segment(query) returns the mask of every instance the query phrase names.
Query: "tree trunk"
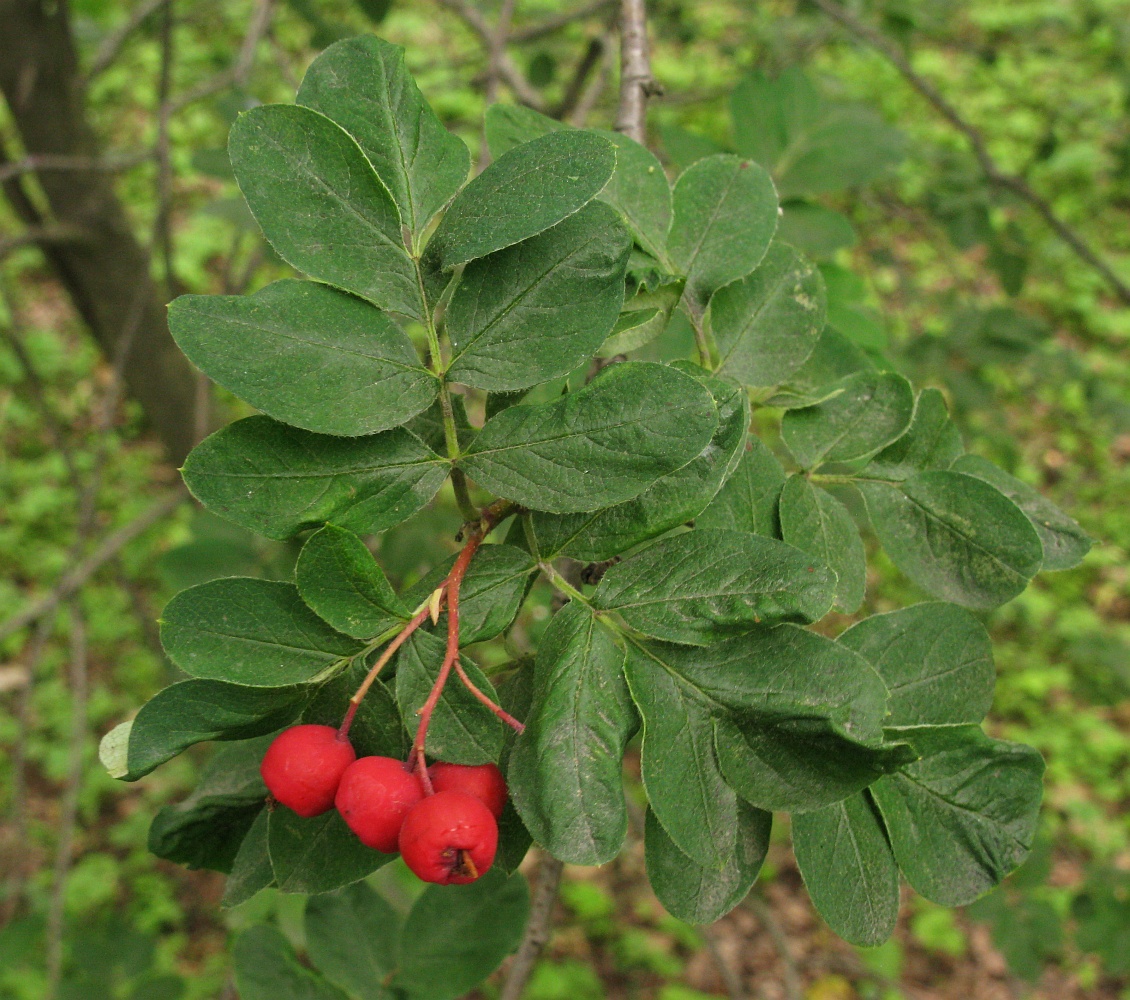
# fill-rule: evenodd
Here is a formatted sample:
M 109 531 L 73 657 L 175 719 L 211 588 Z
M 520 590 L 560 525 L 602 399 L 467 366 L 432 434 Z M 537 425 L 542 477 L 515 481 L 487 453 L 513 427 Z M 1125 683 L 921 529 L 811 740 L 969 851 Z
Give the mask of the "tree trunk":
M 85 233 L 83 239 L 46 246 L 44 252 L 106 356 L 120 364 L 127 392 L 138 401 L 172 460 L 179 464 L 193 445 L 195 374 L 168 332 L 164 299 L 150 278 L 148 254 L 135 237 L 107 170 L 41 170 L 38 176 L 55 222 Z M 65 0 L 0 0 L 0 86 L 28 154 L 95 158 L 100 153 L 98 140 L 86 117 L 85 98 Z M 30 226 L 42 221 L 17 177 L 4 183 L 4 191 L 16 214 Z

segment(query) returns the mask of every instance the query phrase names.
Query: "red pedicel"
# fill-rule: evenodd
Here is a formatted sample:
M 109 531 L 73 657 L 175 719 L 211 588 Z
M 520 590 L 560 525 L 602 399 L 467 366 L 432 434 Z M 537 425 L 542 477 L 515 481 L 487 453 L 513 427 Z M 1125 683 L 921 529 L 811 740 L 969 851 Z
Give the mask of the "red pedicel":
M 443 791 L 426 797 L 408 813 L 400 832 L 399 847 L 405 863 L 423 881 L 440 884 L 465 884 L 473 882 L 487 872 L 493 863 L 497 849 L 498 829 L 496 820 L 485 804 L 475 797 L 461 792 Z
M 322 725 L 300 725 L 284 730 L 270 745 L 260 765 L 260 773 L 268 789 L 277 801 L 305 818 L 319 815 L 332 808 L 341 776 L 355 760 L 355 752 L 347 739 L 340 738 L 336 728 Z
M 338 788 L 335 803 L 339 812 L 347 824 L 365 845 L 385 853 L 395 853 L 402 823 L 409 812 L 423 797 L 423 789 L 418 778 L 405 762 L 387 757 L 369 756 L 358 759 L 347 769 Z
M 500 818 L 508 798 L 507 784 L 499 768 L 493 763 L 471 766 L 442 762 L 437 762 L 427 770 L 435 792 L 454 791 L 471 795 L 484 803 L 496 818 Z

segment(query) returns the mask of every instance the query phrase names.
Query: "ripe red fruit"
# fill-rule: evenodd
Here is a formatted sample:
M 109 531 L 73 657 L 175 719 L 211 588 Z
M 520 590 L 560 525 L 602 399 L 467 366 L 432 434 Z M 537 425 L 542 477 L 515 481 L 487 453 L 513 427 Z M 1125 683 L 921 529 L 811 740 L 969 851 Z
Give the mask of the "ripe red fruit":
M 493 763 L 471 766 L 442 762 L 437 762 L 427 770 L 435 792 L 456 791 L 471 795 L 484 803 L 496 818 L 500 818 L 508 798 L 507 784 L 499 768 Z
M 405 762 L 387 757 L 369 756 L 358 759 L 347 769 L 338 788 L 335 803 L 339 812 L 347 824 L 365 845 L 385 853 L 393 853 L 397 850 L 398 836 L 406 814 L 423 799 L 424 792 L 418 778 Z
M 466 884 L 476 880 L 488 871 L 493 863 L 497 849 L 498 829 L 496 820 L 485 804 L 473 796 L 457 791 L 441 791 L 425 798 L 409 812 L 400 830 L 399 847 L 405 863 L 423 881 L 440 884 Z
M 321 725 L 300 725 L 285 730 L 272 742 L 260 765 L 262 779 L 275 799 L 303 817 L 314 817 L 332 808 L 341 776 L 355 760 L 354 749 L 347 739 L 339 738 L 337 728 Z

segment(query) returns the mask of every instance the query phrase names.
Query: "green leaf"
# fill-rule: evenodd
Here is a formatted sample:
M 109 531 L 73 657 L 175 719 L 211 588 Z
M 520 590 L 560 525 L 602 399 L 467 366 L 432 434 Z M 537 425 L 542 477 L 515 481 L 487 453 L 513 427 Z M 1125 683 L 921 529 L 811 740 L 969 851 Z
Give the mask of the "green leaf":
M 297 718 L 308 696 L 306 685 L 277 688 L 253 688 L 211 680 L 185 680 L 163 689 L 143 706 L 129 727 L 127 748 L 127 773 L 120 776 L 132 782 L 196 743 L 212 740 L 244 740 L 276 731 Z
M 176 299 L 169 307 L 169 327 L 178 344 L 193 363 L 217 383 L 274 418 L 311 431 L 348 436 L 369 434 L 397 426 L 432 404 L 438 389 L 438 380 L 422 366 L 411 342 L 386 314 L 359 299 L 315 282 L 283 279 L 250 296 L 188 295 Z
M 672 194 L 663 167 L 653 153 L 627 136 L 610 131 L 598 130 L 598 134 L 612 142 L 616 148 L 616 168 L 610 180 L 598 197 L 613 207 L 622 217 L 636 239 L 645 250 L 657 258 L 663 259 L 672 212 Z
M 674 844 L 697 865 L 720 873 L 732 861 L 737 848 L 739 800 L 722 775 L 715 753 L 711 702 L 680 674 L 670 669 L 660 656 L 688 647 L 660 647 L 658 652 L 631 644 L 628 648 L 626 671 L 631 693 L 642 718 L 641 774 L 651 808 Z
M 718 719 L 716 723 L 716 748 L 720 765 L 728 783 L 747 802 L 761 809 L 799 813 L 820 809 L 854 794 L 916 755 L 905 743 L 880 750 L 868 749 L 833 733 L 814 733 L 790 729 L 787 722 L 769 725 L 747 720 Z
M 843 334 L 830 325 L 826 325 L 812 353 L 802 366 L 790 376 L 786 384 L 766 401 L 768 405 L 779 406 L 787 409 L 812 406 L 825 400 L 834 394 L 836 382 L 856 373 L 876 371 L 875 363 Z
M 428 447 L 438 454 L 444 456 L 447 452 L 442 402 L 437 399 L 430 407 L 413 418 L 405 424 L 405 428 L 421 440 Z M 478 432 L 471 425 L 467 416 L 462 394 L 450 393 L 449 398 L 452 408 L 458 442 L 461 447 L 466 447 Z M 518 393 L 519 398 L 526 393 Z
M 502 155 L 466 186 L 454 200 L 429 243 L 426 254 L 443 270 L 493 253 L 543 232 L 584 207 L 605 186 L 615 167 L 615 149 L 609 141 L 593 133 L 572 129 L 553 132 L 521 145 Z
M 235 907 L 256 895 L 259 891 L 274 884 L 274 873 L 271 866 L 268 848 L 268 829 L 270 812 L 266 809 L 261 809 L 240 844 L 226 881 L 222 901 L 223 908 Z
M 430 757 L 453 763 L 474 765 L 497 761 L 501 751 L 503 734 L 501 721 L 474 697 L 453 670 L 435 709 L 428 730 L 425 749 Z M 414 737 L 418 712 L 425 702 L 444 660 L 447 638 L 417 630 L 397 655 L 396 694 L 402 717 Z M 462 657 L 462 664 L 472 684 L 497 703 L 497 695 L 491 683 L 477 666 L 466 657 Z
M 301 965 L 292 947 L 278 930 L 268 925 L 258 923 L 242 933 L 236 939 L 234 950 L 235 978 L 241 1000 L 347 1000 L 347 996 L 320 976 Z
M 816 260 L 823 261 L 833 258 L 837 250 L 854 246 L 859 240 L 851 223 L 845 216 L 818 203 L 796 200 L 792 200 L 782 204 L 782 215 L 778 223 L 777 239 L 794 247 Z
M 490 544 L 479 548 L 465 575 L 459 593 L 460 642 L 463 646 L 495 637 L 509 627 L 517 615 L 526 592 L 528 577 L 538 568 L 529 553 L 510 545 Z M 453 555 L 444 563 L 436 567 L 405 593 L 404 598 L 411 608 L 419 606 L 444 582 L 457 557 Z M 446 636 L 447 616 L 443 614 L 436 628 L 438 634 Z
M 447 310 L 447 329 L 452 345 L 452 357 L 446 373 L 448 380 L 498 392 L 520 389 L 567 374 L 592 356 L 612 331 L 623 303 L 625 271 L 632 240 L 614 212 L 602 204 L 592 202 L 547 231 L 467 264 Z
M 524 106 L 497 103 L 490 105 L 485 111 L 484 130 L 491 157 L 498 158 L 516 146 L 538 138 L 550 132 L 566 130 L 568 125 Z
M 193 868 L 205 868 L 223 872 L 231 870 L 242 841 L 264 807 L 267 791 L 259 772 L 260 762 L 271 739 L 266 738 L 244 742 L 220 749 L 210 761 L 193 793 L 181 802 L 159 810 L 149 828 L 148 849 L 157 856 Z
M 788 245 L 774 240 L 761 263 L 752 273 L 719 289 L 710 300 L 710 323 L 719 354 L 718 372 L 749 386 L 773 386 L 782 382 L 805 362 L 815 347 L 825 323 L 825 293 L 823 280 L 818 269 Z
M 622 775 L 622 754 L 639 724 L 623 673 L 625 653 L 616 645 L 612 635 L 585 606 L 571 602 L 555 615 L 540 642 L 534 673 L 534 693 L 524 732 L 517 739 L 511 754 L 508 775 L 512 800 L 535 840 L 556 857 L 573 864 L 600 865 L 614 858 L 622 847 L 627 828 Z
M 710 924 L 730 911 L 744 899 L 757 877 L 768 849 L 772 815 L 739 803 L 736 848 L 721 870 L 700 866 L 670 839 L 652 810 L 647 811 L 645 822 L 645 856 L 648 879 L 659 900 L 672 915 L 690 924 Z
M 668 250 L 671 261 L 687 279 L 686 296 L 701 312 L 716 289 L 748 274 L 758 266 L 770 245 L 778 221 L 778 202 L 773 183 L 768 174 L 757 164 L 728 154 L 719 154 L 699 161 L 681 174 L 674 188 L 672 225 L 668 238 Z
M 930 602 L 865 619 L 845 631 L 837 640 L 860 654 L 874 666 L 890 690 L 888 727 L 979 724 L 991 708 L 995 679 L 991 640 L 983 624 L 971 613 L 950 603 Z
M 397 705 L 389 686 L 379 681 L 371 686 L 360 704 L 351 724 L 349 738 L 358 756 L 386 756 L 405 759 L 409 745 Z M 317 687 L 302 715 L 303 723 L 338 727 L 342 721 L 350 699 L 367 675 L 370 658 L 357 662 Z
M 389 193 L 354 140 L 330 119 L 308 108 L 292 105 L 265 105 L 242 114 L 230 130 L 229 152 L 238 184 L 266 238 L 282 258 L 307 275 L 363 297 L 383 309 L 422 321 L 427 310 L 421 298 L 415 265 L 404 246 L 400 215 Z
M 292 584 L 248 578 L 223 578 L 182 591 L 167 604 L 161 620 L 161 642 L 167 654 L 179 667 L 192 676 L 257 687 L 271 688 L 310 681 L 336 662 L 361 650 L 360 643 L 331 629 L 304 604 Z
M 876 946 L 889 938 L 896 924 L 900 900 L 898 870 L 882 821 L 867 793 L 859 793 L 823 809 L 794 816 L 791 822 L 794 853 L 809 894 L 818 911 L 834 932 L 851 943 L 866 947 Z
M 937 388 L 926 388 L 919 393 L 910 427 L 903 435 L 876 455 L 867 466 L 866 474 L 875 478 L 903 481 L 922 471 L 950 468 L 964 451 L 958 427 L 950 420 L 944 396 Z
M 314 965 L 326 978 L 359 1000 L 392 1000 L 392 994 L 380 984 L 395 970 L 399 943 L 400 917 L 383 897 L 362 881 L 333 893 L 312 896 L 307 903 L 305 913 L 305 934 L 307 951 Z
M 952 471 L 970 475 L 989 483 L 1015 504 L 1032 524 L 1040 538 L 1043 549 L 1042 570 L 1056 571 L 1069 569 L 1079 564 L 1091 548 L 1092 540 L 1076 522 L 1032 487 L 1005 472 L 987 460 L 975 455 L 963 455 L 951 465 Z
M 707 446 L 717 425 L 716 407 L 708 391 L 689 376 L 668 367 L 652 363 L 632 362 L 609 366 L 588 385 L 553 402 L 539 405 L 525 404 L 510 407 L 488 421 L 458 464 L 484 488 L 533 509 L 567 513 L 609 507 L 638 495 L 663 476 L 687 464 Z
M 658 643 L 647 643 L 646 656 L 663 670 L 691 687 L 699 698 L 713 706 L 715 715 L 730 713 L 741 719 L 783 726 L 799 734 L 835 733 L 854 743 L 875 748 L 883 746 L 883 721 L 886 714 L 887 690 L 874 668 L 855 652 L 816 633 L 790 624 L 762 628 L 704 648 Z M 638 693 L 636 685 L 629 674 L 634 699 Z
M 914 740 L 924 758 L 877 782 L 872 790 L 890 834 L 894 854 L 907 881 L 924 897 L 945 906 L 964 906 L 993 887 L 1020 864 L 1031 849 L 1039 812 L 1044 764 L 1038 752 L 1024 745 L 989 739 L 976 727 L 945 727 Z
M 695 520 L 696 528 L 721 528 L 748 532 L 775 538 L 780 537 L 778 514 L 778 502 L 785 480 L 785 473 L 779 461 L 759 438 L 750 435 L 744 454 L 731 477 L 726 481 L 713 501 Z
M 329 892 L 359 881 L 395 858 L 367 847 L 360 842 L 335 809 L 311 819 L 300 817 L 288 808 L 279 806 L 271 812 L 268 827 L 268 841 L 270 858 L 278 888 L 281 892 L 314 894 Z
M 411 516 L 431 500 L 447 476 L 447 464 L 416 436 L 400 428 L 361 438 L 330 437 L 290 428 L 264 417 L 250 417 L 236 422 L 211 435 L 190 454 L 182 471 L 187 487 L 202 504 L 225 518 L 274 539 L 286 539 L 304 529 L 332 521 L 342 527 L 368 533 L 381 531 Z
M 318 56 L 307 71 L 295 101 L 320 112 L 338 124 L 355 139 L 398 207 L 400 218 L 413 235 L 416 247 L 430 220 L 453 197 L 467 179 L 471 154 L 459 136 L 447 130 L 423 97 L 405 65 L 404 49 L 371 35 L 360 35 L 335 43 Z
M 583 560 L 604 560 L 695 518 L 712 499 L 743 453 L 750 416 L 749 400 L 745 391 L 729 382 L 710 376 L 702 369 L 684 362 L 674 366 L 694 377 L 710 390 L 717 406 L 719 422 L 711 441 L 696 458 L 681 468 L 663 477 L 633 500 L 595 512 L 569 515 L 533 514 L 533 523 L 542 558 L 560 554 Z
M 855 521 L 841 502 L 825 491 L 814 486 L 805 476 L 798 474 L 790 477 L 782 491 L 779 504 L 779 516 L 783 540 L 828 565 L 838 577 L 835 587 L 835 606 L 844 613 L 853 614 L 863 603 L 866 585 L 866 554 Z
M 474 883 L 457 886 L 429 886 L 419 898 L 408 915 L 400 940 L 399 969 L 393 982 L 395 986 L 406 991 L 413 1000 L 451 1000 L 468 992 L 485 979 L 519 945 L 529 912 L 529 894 L 525 878 L 518 872 L 508 876 L 492 870 Z
M 593 598 L 594 607 L 618 613 L 631 627 L 656 638 L 674 642 L 704 645 L 759 624 L 789 619 L 816 621 L 830 609 L 836 584 L 835 576 L 827 567 L 788 544 L 748 533 L 721 529 L 700 529 L 662 540 L 608 570 Z
M 1040 538 L 1024 514 L 997 489 L 975 477 L 950 471 L 938 470 L 918 474 L 902 484 L 901 490 L 883 483 L 860 482 L 873 526 L 881 543 L 901 571 L 932 595 L 975 609 L 990 609 L 1006 602 L 1021 592 L 1040 567 L 1043 555 Z
M 826 462 L 844 462 L 868 457 L 900 437 L 910 425 L 914 407 L 913 391 L 908 381 L 896 373 L 861 372 L 841 380 L 827 399 L 814 405 L 788 411 L 783 418 L 781 428 L 782 439 L 799 464 L 806 469 L 813 469 Z
M 411 617 L 411 608 L 396 595 L 373 555 L 356 534 L 333 525 L 326 525 L 307 540 L 299 556 L 295 571 L 297 588 L 304 602 L 325 621 L 340 632 L 361 639 L 377 636 Z

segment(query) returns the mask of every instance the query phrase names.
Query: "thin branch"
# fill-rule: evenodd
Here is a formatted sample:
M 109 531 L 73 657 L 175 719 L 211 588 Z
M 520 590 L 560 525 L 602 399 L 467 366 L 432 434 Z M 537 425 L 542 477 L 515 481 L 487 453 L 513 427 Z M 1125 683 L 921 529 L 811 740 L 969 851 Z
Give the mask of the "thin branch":
M 202 82 L 170 102 L 169 109 L 170 116 L 177 114 L 186 107 L 229 87 L 245 85 L 253 68 L 257 46 L 268 31 L 275 0 L 259 0 L 235 62 L 227 69 Z
M 523 939 L 509 970 L 499 1000 L 519 1000 L 536 964 L 550 937 L 553 912 L 564 863 L 545 853 L 539 866 L 529 919 Z
M 90 170 L 112 172 L 125 170 L 151 159 L 153 155 L 152 151 L 147 150 L 129 153 L 109 154 L 99 157 L 47 154 L 30 155 L 18 160 L 0 164 L 0 184 L 26 173 L 41 171 L 85 171 Z
M 117 59 L 129 37 L 145 20 L 170 0 L 141 0 L 130 13 L 127 19 L 120 27 L 105 38 L 93 58 L 86 76 L 87 84 L 107 69 Z
M 702 927 L 703 937 L 709 952 L 723 982 L 731 1000 L 746 1000 L 746 995 L 739 977 L 726 961 L 719 949 L 713 926 Z
M 530 83 L 508 54 L 504 52 L 499 59 L 498 68 L 502 77 L 520 102 L 538 111 L 545 111 L 545 103 L 542 97 Z M 494 34 L 484 15 L 467 0 L 437 0 L 441 6 L 457 15 L 480 39 L 489 52 Z
M 160 36 L 161 48 L 161 58 L 157 92 L 158 102 L 156 154 L 157 166 L 156 192 L 158 208 L 155 221 L 155 240 L 161 251 L 165 275 L 166 299 L 172 299 L 176 294 L 176 282 L 173 259 L 174 255 L 171 221 L 171 211 L 173 172 L 169 129 L 170 115 L 170 95 L 173 55 L 174 0 L 168 0 L 163 11 Z
M 786 936 L 768 903 L 755 891 L 746 898 L 745 905 L 758 919 L 769 935 L 781 959 L 784 970 L 784 986 L 788 1000 L 803 1000 L 804 992 L 802 982 Z
M 565 12 L 515 30 L 511 34 L 511 41 L 518 43 L 531 41 L 552 33 L 572 23 L 592 17 L 615 5 L 618 0 L 594 0 L 596 1 L 573 11 Z
M 615 129 L 642 144 L 646 144 L 646 112 L 647 100 L 655 91 L 655 83 L 651 71 L 648 45 L 646 0 L 621 0 L 621 73 L 619 103 Z
M 825 13 L 852 34 L 865 41 L 881 53 L 896 68 L 906 81 L 926 99 L 945 120 L 966 138 L 987 180 L 995 186 L 1008 190 L 1035 209 L 1045 222 L 1081 260 L 1102 276 L 1123 303 L 1130 305 L 1130 287 L 1090 245 L 1058 215 L 1050 203 L 1030 187 L 1024 177 L 1002 170 L 990 152 L 983 134 L 965 119 L 935 86 L 915 71 L 903 53 L 880 32 L 861 21 L 833 0 L 813 0 Z
M 553 110 L 551 116 L 563 121 L 574 112 L 579 102 L 587 91 L 590 76 L 603 60 L 605 49 L 605 38 L 596 36 L 590 40 L 575 69 L 572 77 L 559 104 Z
M 51 612 L 75 593 L 107 562 L 116 556 L 118 552 L 156 523 L 173 512 L 187 498 L 187 492 L 182 486 L 171 491 L 133 519 L 106 536 L 93 552 L 60 579 L 52 590 L 0 624 L 0 642 Z
M 506 54 L 506 46 L 517 0 L 501 0 L 498 18 L 488 43 L 488 65 L 484 97 L 487 108 L 497 101 L 499 80 L 502 73 L 501 64 Z M 484 126 L 482 131 L 480 155 L 478 167 L 479 172 L 491 163 L 491 155 L 488 146 L 484 119 Z
M 602 54 L 598 72 L 590 79 L 571 116 L 570 123 L 577 127 L 582 128 L 586 126 L 588 119 L 606 88 L 612 73 L 616 48 L 612 34 L 607 32 L 603 38 Z
M 46 931 L 46 945 L 48 976 L 46 999 L 51 1000 L 56 994 L 61 976 L 65 892 L 73 856 L 75 829 L 84 768 L 84 753 L 88 732 L 88 676 L 86 627 L 81 611 L 75 601 L 71 608 L 70 675 L 71 721 L 68 774 L 58 824 L 59 835 L 54 868 L 54 875 Z
M 0 239 L 0 260 L 19 249 L 28 246 L 41 246 L 81 242 L 87 235 L 84 230 L 76 226 L 63 224 L 48 224 L 29 228 L 17 235 Z

